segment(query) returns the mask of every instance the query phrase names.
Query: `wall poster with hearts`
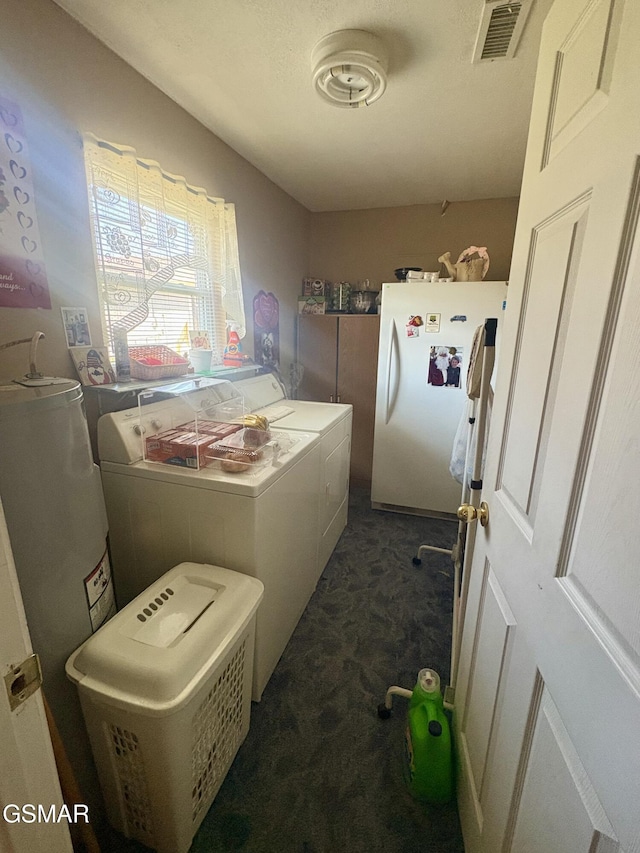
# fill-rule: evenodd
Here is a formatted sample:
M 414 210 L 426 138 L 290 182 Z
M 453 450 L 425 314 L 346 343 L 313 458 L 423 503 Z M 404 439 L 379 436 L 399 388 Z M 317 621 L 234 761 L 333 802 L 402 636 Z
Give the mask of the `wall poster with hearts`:
M 254 338 L 254 358 L 255 362 L 264 366 L 279 369 L 279 302 L 273 293 L 260 290 L 253 300 Z
M 51 308 L 51 303 L 36 213 L 31 167 L 21 111 L 18 105 L 0 96 L 0 307 L 33 308 Z

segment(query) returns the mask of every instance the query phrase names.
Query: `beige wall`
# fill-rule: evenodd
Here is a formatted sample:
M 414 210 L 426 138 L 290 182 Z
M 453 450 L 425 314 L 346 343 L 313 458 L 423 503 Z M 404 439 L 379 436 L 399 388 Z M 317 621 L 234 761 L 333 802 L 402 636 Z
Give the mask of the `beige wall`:
M 167 171 L 183 175 L 187 180 L 235 203 L 248 324 L 245 350 L 252 355 L 251 299 L 260 289 L 275 292 L 281 307 L 281 367 L 286 378 L 293 353 L 296 300 L 304 276 L 356 282 L 368 277 L 374 285 L 393 279 L 393 268 L 406 265 L 437 269 L 437 256 L 448 249 L 455 255 L 472 243 L 487 245 L 492 259 L 490 278 L 507 279 L 516 219 L 517 198 L 452 203 L 443 217 L 437 205 L 311 214 L 88 33 L 50 0 L 0 0 L 2 47 L 0 54 L 0 89 L 3 95 L 21 105 L 33 169 L 36 204 L 52 302 L 52 310 L 0 308 L 0 344 L 42 330 L 47 334 L 39 349 L 39 367 L 45 373 L 74 377 L 75 372 L 66 347 L 59 308 L 63 306 L 87 306 L 94 343 L 101 343 L 80 134 L 88 130 L 103 138 L 135 147 L 142 157 L 158 160 Z M 27 370 L 27 347 L 0 351 L 0 379 L 19 376 Z
M 101 343 L 80 133 L 88 130 L 103 138 L 135 147 L 142 157 L 158 160 L 167 171 L 185 176 L 190 183 L 207 188 L 211 195 L 224 197 L 235 203 L 248 324 L 245 351 L 253 353 L 253 327 L 249 312 L 253 296 L 261 289 L 274 292 L 281 304 L 281 363 L 286 376 L 293 354 L 295 307 L 301 280 L 307 273 L 309 212 L 280 189 L 89 34 L 49 0 L 0 0 L 1 41 L 0 52 L 0 90 L 4 97 L 17 102 L 22 110 L 34 177 L 35 198 L 52 302 L 52 310 L 0 308 L 0 343 L 29 336 L 38 328 L 47 334 L 39 349 L 38 366 L 45 373 L 76 377 L 66 346 L 59 307 L 64 306 L 87 306 L 94 343 Z M 0 379 L 20 376 L 27 371 L 27 347 L 0 351 Z
M 437 257 L 450 250 L 454 261 L 462 251 L 471 245 L 487 246 L 491 261 L 488 278 L 494 280 L 508 280 L 516 221 L 518 198 L 452 202 L 443 216 L 439 204 L 422 205 L 368 210 L 316 213 L 312 215 L 309 264 L 309 275 L 334 281 L 348 281 L 353 284 L 367 278 L 376 289 L 382 282 L 394 281 L 394 269 L 405 266 L 416 266 L 428 271 L 440 270 Z

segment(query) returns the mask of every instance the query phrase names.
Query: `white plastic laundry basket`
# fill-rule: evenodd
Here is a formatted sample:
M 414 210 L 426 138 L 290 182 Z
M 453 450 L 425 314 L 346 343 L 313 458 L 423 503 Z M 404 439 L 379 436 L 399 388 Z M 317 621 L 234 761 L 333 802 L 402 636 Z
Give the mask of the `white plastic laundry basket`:
M 264 589 L 259 580 L 217 566 L 183 563 L 169 571 L 103 626 L 69 658 L 66 668 L 68 678 L 76 682 L 110 820 L 115 829 L 163 853 L 186 853 L 194 835 L 213 800 L 249 728 L 251 688 L 256 611 Z

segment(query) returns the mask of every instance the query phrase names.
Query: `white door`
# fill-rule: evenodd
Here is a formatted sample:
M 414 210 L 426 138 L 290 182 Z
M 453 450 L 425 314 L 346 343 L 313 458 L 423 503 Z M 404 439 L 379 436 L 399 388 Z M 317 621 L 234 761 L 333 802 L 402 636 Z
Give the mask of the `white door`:
M 483 493 L 489 507 L 489 525 L 477 530 L 455 703 L 455 722 L 460 769 L 459 802 L 467 853 L 638 853 L 640 849 L 640 333 L 640 2 L 631 0 L 556 0 L 544 27 L 502 343 Z
M 13 806 L 21 807 L 25 804 L 43 804 L 47 813 L 54 804 L 56 816 L 62 804 L 62 798 L 40 690 L 33 694 L 19 707 L 11 712 L 3 676 L 10 671 L 12 665 L 22 662 L 32 651 L 2 507 L 0 503 L 0 676 L 0 808 L 0 851 L 15 853 L 65 853 L 72 850 L 68 826 L 64 820 L 59 823 L 26 823 L 16 821 L 17 811 Z

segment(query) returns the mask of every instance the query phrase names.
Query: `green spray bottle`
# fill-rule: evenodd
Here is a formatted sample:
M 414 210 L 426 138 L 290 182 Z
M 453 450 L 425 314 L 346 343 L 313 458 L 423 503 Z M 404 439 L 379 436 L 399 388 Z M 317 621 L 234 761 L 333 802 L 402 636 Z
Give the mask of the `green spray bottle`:
M 452 748 L 449 722 L 444 710 L 439 675 L 431 669 L 423 669 L 419 671 L 417 681 L 410 698 L 406 735 L 408 759 L 409 788 L 413 796 L 418 800 L 434 804 L 447 803 L 453 796 L 454 789 Z

